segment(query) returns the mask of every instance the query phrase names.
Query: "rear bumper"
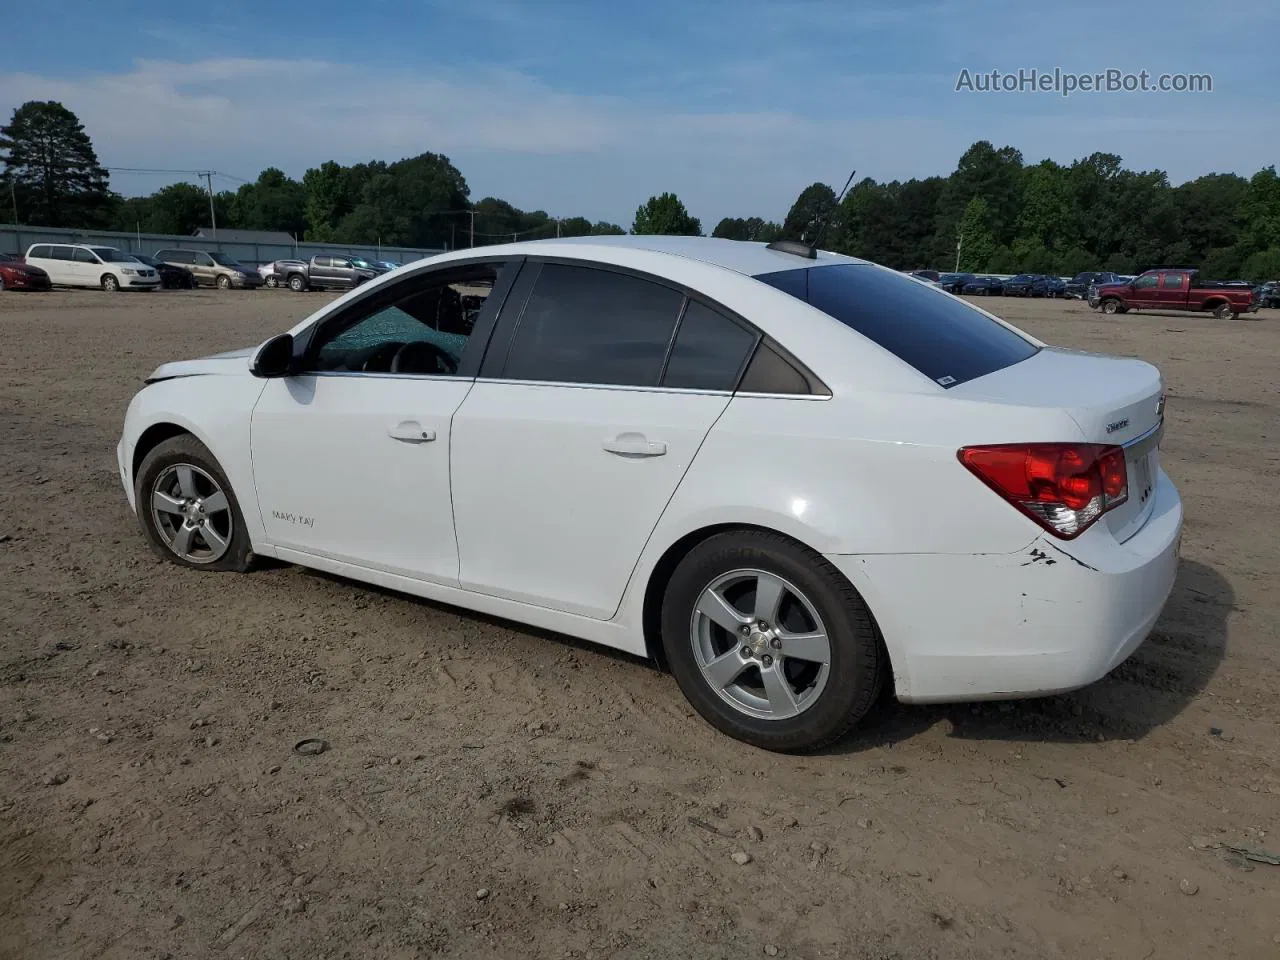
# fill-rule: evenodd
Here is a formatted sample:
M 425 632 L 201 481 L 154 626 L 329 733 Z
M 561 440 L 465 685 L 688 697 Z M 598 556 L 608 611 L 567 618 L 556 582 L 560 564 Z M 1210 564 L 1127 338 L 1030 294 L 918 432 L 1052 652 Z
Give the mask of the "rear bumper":
M 1072 556 L 1073 543 L 1054 542 L 1047 534 L 1013 555 L 893 555 L 828 557 L 862 592 L 877 619 L 890 653 L 898 698 L 908 702 L 945 702 L 1039 696 L 1080 688 L 1098 680 L 1128 658 L 1151 632 L 1174 585 L 1184 509 L 1176 489 L 1162 470 L 1156 480 L 1152 513 L 1140 532 L 1121 544 L 1100 528 L 1083 561 Z

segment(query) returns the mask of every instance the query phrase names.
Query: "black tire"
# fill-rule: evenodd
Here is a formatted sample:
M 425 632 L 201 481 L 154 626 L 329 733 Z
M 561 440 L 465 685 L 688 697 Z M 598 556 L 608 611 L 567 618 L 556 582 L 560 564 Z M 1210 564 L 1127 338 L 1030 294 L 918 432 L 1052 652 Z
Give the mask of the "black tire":
M 219 464 L 209 450 L 192 435 L 183 434 L 164 441 L 148 452 L 140 464 L 135 481 L 135 498 L 138 520 L 151 547 L 160 557 L 181 566 L 202 570 L 243 572 L 249 569 L 253 560 L 250 541 L 241 510 L 234 492 Z M 227 549 L 218 558 L 208 562 L 192 562 L 171 549 L 159 530 L 151 506 L 158 482 L 169 468 L 181 465 L 194 466 L 212 478 L 227 498 L 232 525 Z
M 1114 298 L 1109 298 L 1101 301 L 1100 306 L 1103 313 L 1108 314 L 1114 314 L 1123 312 L 1121 302 Z
M 100 279 L 101 287 L 103 291 L 111 293 L 119 292 L 120 288 L 120 283 L 117 277 L 112 274 L 104 274 Z
M 817 750 L 843 737 L 866 715 L 883 690 L 888 663 L 874 620 L 862 597 L 835 567 L 815 552 L 782 535 L 769 532 L 742 531 L 717 534 L 693 548 L 678 564 L 667 586 L 663 600 L 661 622 L 664 651 L 674 677 L 691 705 L 712 725 L 731 737 L 767 750 L 792 753 Z M 796 716 L 785 719 L 759 719 L 725 701 L 704 677 L 695 653 L 692 624 L 700 595 L 720 576 L 743 569 L 759 570 L 787 581 L 803 593 L 821 618 L 830 645 L 830 666 L 826 681 L 813 703 Z
M 278 288 L 279 284 L 278 278 L 273 275 L 265 278 L 265 285 L 269 288 Z
M 220 290 L 227 290 L 231 289 L 232 284 L 229 276 L 223 274 L 216 277 L 216 287 Z
M 294 274 L 289 276 L 287 283 L 288 287 L 295 293 L 301 293 L 306 291 L 308 286 L 306 278 L 300 274 Z
M 1216 319 L 1223 320 L 1234 320 L 1239 315 L 1235 313 L 1229 303 L 1224 302 L 1216 305 L 1211 313 Z

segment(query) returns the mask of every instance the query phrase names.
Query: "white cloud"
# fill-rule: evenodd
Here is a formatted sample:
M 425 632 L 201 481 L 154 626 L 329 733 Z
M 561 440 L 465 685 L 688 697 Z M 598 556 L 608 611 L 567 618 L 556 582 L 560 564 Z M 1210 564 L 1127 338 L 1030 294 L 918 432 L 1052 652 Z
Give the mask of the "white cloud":
M 815 180 L 841 185 L 851 168 L 882 180 L 948 173 L 966 146 L 981 137 L 1020 148 L 1030 163 L 1047 155 L 1064 162 L 1100 149 L 1120 153 L 1130 167 L 1167 169 L 1175 182 L 1224 167 L 1248 173 L 1273 160 L 1278 138 L 1244 111 L 1232 112 L 1218 95 L 1211 100 L 1162 95 L 1146 109 L 1116 96 L 1093 99 L 1086 108 L 1050 95 L 957 95 L 948 76 L 917 74 L 906 97 L 894 78 L 849 74 L 818 85 L 814 95 L 783 99 L 792 109 L 743 109 L 743 91 L 722 110 L 685 108 L 679 101 L 570 94 L 515 70 L 413 70 L 302 59 L 207 59 L 188 62 L 143 60 L 127 71 L 69 78 L 0 72 L 0 114 L 28 99 L 59 99 L 82 118 L 106 166 L 210 169 L 250 178 L 269 165 L 295 176 L 324 161 L 392 160 L 430 150 L 448 154 L 465 175 L 475 198 L 495 194 L 521 207 L 628 223 L 636 207 L 652 193 L 674 189 L 709 230 L 724 215 L 782 217 L 799 190 Z M 118 177 L 114 186 L 125 192 L 148 191 L 165 181 Z

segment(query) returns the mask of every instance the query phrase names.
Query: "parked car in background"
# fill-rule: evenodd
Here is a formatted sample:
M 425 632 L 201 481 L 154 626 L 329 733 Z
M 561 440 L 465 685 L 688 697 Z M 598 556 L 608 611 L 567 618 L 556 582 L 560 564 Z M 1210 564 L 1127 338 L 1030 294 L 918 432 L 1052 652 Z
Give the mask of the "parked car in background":
M 1044 276 L 1044 295 L 1051 298 L 1065 297 L 1066 280 L 1065 278 L 1054 276 Z
M 969 273 L 944 273 L 939 275 L 937 282 L 940 288 L 950 293 L 957 294 L 961 292 L 964 285 L 975 278 L 973 274 Z
M 32 244 L 27 251 L 24 261 L 45 271 L 54 286 L 98 288 L 111 293 L 127 289 L 150 290 L 160 287 L 160 277 L 156 270 L 137 261 L 131 255 L 111 247 L 82 244 Z
M 811 751 L 847 734 L 886 692 L 904 701 L 941 702 L 1047 695 L 1093 683 L 1130 657 L 1151 632 L 1175 583 L 1184 508 L 1160 462 L 1165 385 L 1158 368 L 1137 359 L 1055 349 L 956 296 L 943 296 L 897 271 L 788 241 L 766 246 L 703 237 L 626 236 L 508 244 L 446 253 L 373 281 L 255 347 L 160 365 L 129 402 L 116 452 L 122 492 L 155 554 L 189 570 L 246 571 L 255 556 L 291 562 L 663 660 L 694 710 L 723 733 L 771 751 Z M 476 315 L 463 310 L 461 290 L 488 291 Z M 224 594 L 242 587 L 221 579 L 205 589 Z
M 378 260 L 377 263 L 388 271 L 397 269 L 402 265 L 398 262 L 385 260 Z
M 185 289 L 192 289 L 196 286 L 194 277 L 190 270 L 160 261 L 146 255 L 134 253 L 130 255 L 136 260 L 156 270 L 160 278 L 162 288 Z
M 257 272 L 262 279 L 264 286 L 272 288 L 279 287 L 281 282 L 276 270 L 276 264 L 278 260 L 265 263 L 259 264 L 257 268 Z
M 1196 269 L 1176 268 L 1160 268 L 1146 271 L 1127 283 L 1113 283 L 1094 287 L 1099 309 L 1108 315 L 1143 309 L 1211 312 L 1217 319 L 1237 319 L 1241 313 L 1256 312 L 1259 306 L 1251 286 L 1231 281 L 1200 281 Z
M 966 295 L 997 296 L 1004 294 L 1004 281 L 992 276 L 979 276 L 971 279 L 962 285 L 961 293 Z
M 348 258 L 354 268 L 362 270 L 369 270 L 378 275 L 389 272 L 390 268 L 384 266 L 381 262 L 372 260 L 356 255 L 350 255 Z
M 1087 296 L 1090 285 L 1115 282 L 1120 279 L 1117 274 L 1105 271 L 1083 271 L 1065 283 L 1065 297 L 1083 299 Z
M 1262 284 L 1258 291 L 1258 298 L 1260 306 L 1270 308 L 1280 308 L 1280 281 L 1271 281 Z
M 930 281 L 938 281 L 941 275 L 939 271 L 928 269 L 910 271 L 910 275 L 919 279 Z
M 52 290 L 52 284 L 47 272 L 40 267 L 27 263 L 19 256 L 0 252 L 0 292 L 8 290 L 43 291 Z
M 1023 273 L 1004 281 L 1004 294 L 1008 296 L 1018 296 L 1022 297 L 1043 296 L 1045 292 L 1045 278 L 1041 275 Z
M 324 256 L 316 255 L 308 261 L 296 260 L 281 260 L 275 262 L 275 272 L 279 281 L 295 292 L 302 292 L 314 289 L 351 289 L 379 276 L 382 272 L 356 264 L 366 262 L 359 258 L 340 256 Z
M 263 280 L 256 270 L 241 264 L 235 259 L 219 252 L 174 248 L 157 250 L 154 256 L 158 261 L 185 268 L 191 272 L 198 286 L 208 286 L 220 289 L 254 289 L 263 286 Z

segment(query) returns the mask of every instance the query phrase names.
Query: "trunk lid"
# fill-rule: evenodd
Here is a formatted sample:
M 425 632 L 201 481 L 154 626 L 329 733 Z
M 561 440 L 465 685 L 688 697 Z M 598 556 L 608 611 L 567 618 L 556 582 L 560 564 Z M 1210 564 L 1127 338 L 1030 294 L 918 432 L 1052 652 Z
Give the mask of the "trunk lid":
M 1150 514 L 1153 503 L 1152 493 L 1159 466 L 1159 445 L 1162 437 L 1164 382 L 1157 368 L 1141 360 L 1048 347 L 1022 362 L 952 388 L 951 393 L 974 400 L 1063 410 L 1079 427 L 1084 441 L 1121 446 L 1125 449 L 1129 499 L 1100 519 L 1121 543 L 1140 530 Z M 1027 437 L 1026 441 L 1076 440 L 1063 437 Z

